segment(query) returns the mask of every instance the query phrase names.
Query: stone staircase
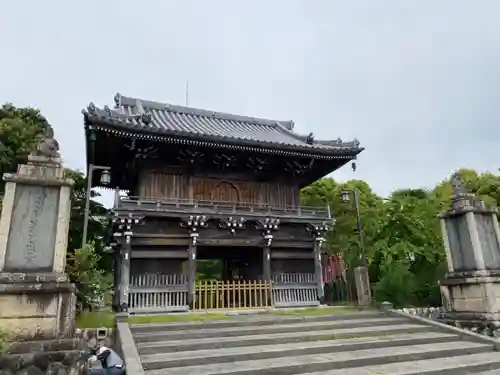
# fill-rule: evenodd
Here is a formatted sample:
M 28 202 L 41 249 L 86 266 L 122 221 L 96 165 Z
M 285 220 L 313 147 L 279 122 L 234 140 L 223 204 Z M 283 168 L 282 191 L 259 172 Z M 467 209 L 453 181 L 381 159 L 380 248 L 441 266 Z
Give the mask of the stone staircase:
M 241 315 L 218 321 L 160 324 L 132 325 L 131 329 L 146 375 L 228 375 L 290 375 L 297 374 L 320 375 L 360 375 L 461 374 L 500 374 L 500 353 L 494 351 L 492 344 L 469 336 L 469 341 L 450 331 L 440 331 L 433 327 L 405 317 L 390 317 L 375 311 L 310 316 L 276 315 Z

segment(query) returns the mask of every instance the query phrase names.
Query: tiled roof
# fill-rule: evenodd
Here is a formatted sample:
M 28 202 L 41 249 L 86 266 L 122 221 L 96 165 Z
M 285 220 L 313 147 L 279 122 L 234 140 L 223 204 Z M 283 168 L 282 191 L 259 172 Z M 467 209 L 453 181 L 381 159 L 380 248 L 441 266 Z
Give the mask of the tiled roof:
M 315 141 L 313 135 L 303 136 L 293 132 L 294 121 L 278 121 L 223 113 L 137 99 L 115 94 L 115 106 L 112 110 L 106 106 L 102 109 L 98 108 L 92 103 L 83 112 L 86 120 L 103 122 L 119 126 L 131 131 L 144 131 L 153 133 L 157 135 L 173 136 L 177 135 L 216 139 L 222 142 L 226 140 L 249 142 L 268 147 L 289 147 L 311 152 L 318 151 L 346 154 L 356 154 L 362 151 L 357 140 L 343 143 L 340 139 L 332 141 Z

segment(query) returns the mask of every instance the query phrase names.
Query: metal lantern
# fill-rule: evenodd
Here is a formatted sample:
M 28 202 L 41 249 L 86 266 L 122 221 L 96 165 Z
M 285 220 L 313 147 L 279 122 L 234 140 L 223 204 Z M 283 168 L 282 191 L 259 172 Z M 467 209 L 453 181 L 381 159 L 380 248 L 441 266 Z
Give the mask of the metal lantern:
M 341 198 L 342 202 L 349 202 L 350 198 L 349 195 L 349 191 L 343 190 L 341 193 Z
M 100 181 L 102 185 L 108 185 L 111 181 L 111 175 L 109 171 L 108 170 L 104 170 L 101 174 Z

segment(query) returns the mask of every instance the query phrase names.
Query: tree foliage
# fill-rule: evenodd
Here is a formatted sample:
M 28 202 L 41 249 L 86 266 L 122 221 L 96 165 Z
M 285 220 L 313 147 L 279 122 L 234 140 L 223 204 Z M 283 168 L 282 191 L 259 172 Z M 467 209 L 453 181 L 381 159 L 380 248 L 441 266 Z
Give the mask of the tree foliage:
M 9 103 L 0 106 L 0 177 L 5 173 L 15 172 L 19 163 L 25 162 L 29 153 L 36 148 L 41 135 L 48 125 L 46 118 L 42 116 L 39 110 L 31 108 L 17 108 Z M 0 195 L 4 190 L 3 179 L 0 183 Z
M 112 277 L 110 273 L 103 269 L 100 265 L 102 256 L 96 251 L 93 242 L 80 249 L 68 254 L 67 273 L 71 280 L 75 283 L 77 291 L 77 300 L 80 305 L 79 311 L 86 310 L 92 310 L 95 304 L 103 301 L 104 297 L 110 294 L 112 283 Z
M 76 270 L 93 269 L 105 270 L 109 273 L 111 269 L 111 258 L 104 250 L 108 232 L 108 225 L 107 210 L 98 202 L 91 200 L 88 233 L 88 242 L 92 244 L 92 252 L 85 248 L 76 254 L 75 250 L 81 247 L 87 181 L 83 173 L 77 170 L 65 169 L 66 176 L 74 181 L 71 198 L 71 212 L 68 245 L 68 266 L 70 267 L 72 280 L 80 285 L 86 285 L 82 280 L 90 274 L 86 270 L 84 275 L 78 275 Z M 25 163 L 30 152 L 36 149 L 41 136 L 49 124 L 47 120 L 36 108 L 18 108 L 9 103 L 0 106 L 0 176 L 9 172 L 16 172 L 18 164 Z M 4 191 L 4 183 L 0 178 L 0 198 Z M 97 193 L 91 191 L 91 197 L 98 197 Z M 81 297 L 81 302 L 85 304 L 85 298 Z M 87 261 L 92 263 L 86 265 L 82 264 Z M 100 278 L 100 274 L 96 274 L 95 277 Z M 74 264 L 75 260 L 79 264 Z M 97 261 L 98 265 L 93 264 Z
M 342 253 L 346 264 L 352 269 L 358 264 L 362 250 L 360 244 L 360 236 L 356 229 L 356 217 L 352 202 L 341 203 L 341 192 L 345 189 L 357 189 L 359 197 L 359 206 L 363 227 L 365 251 L 367 258 L 371 280 L 374 285 L 375 296 L 379 301 L 387 300 L 397 305 L 440 305 L 439 282 L 446 271 L 446 258 L 439 223 L 436 216 L 449 207 L 451 194 L 450 178 L 445 179 L 430 190 L 418 189 L 408 189 L 396 190 L 388 197 L 384 198 L 376 195 L 364 181 L 353 180 L 340 184 L 326 177 L 301 190 L 301 199 L 303 204 L 329 204 L 333 214 L 337 220 L 335 227 L 327 236 L 326 251 L 333 253 Z M 471 193 L 484 200 L 488 207 L 496 207 L 500 201 L 500 177 L 491 173 L 478 173 L 474 170 L 462 169 L 460 171 L 464 184 Z

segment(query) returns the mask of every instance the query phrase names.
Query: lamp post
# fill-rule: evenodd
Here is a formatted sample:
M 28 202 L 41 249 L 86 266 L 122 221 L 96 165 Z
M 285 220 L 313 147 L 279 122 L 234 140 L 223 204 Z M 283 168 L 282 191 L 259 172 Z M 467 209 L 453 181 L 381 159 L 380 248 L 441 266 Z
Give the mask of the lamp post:
M 359 207 L 359 194 L 358 190 L 354 188 L 355 189 L 346 189 L 341 192 L 341 200 L 347 203 L 352 193 L 356 215 L 357 228 L 360 238 L 360 248 L 361 252 L 360 256 L 361 260 L 361 266 L 356 267 L 354 270 L 354 274 L 358 304 L 361 306 L 369 306 L 372 301 L 372 297 L 371 288 L 364 245 L 364 236 Z
M 364 233 L 361 218 L 359 206 L 359 194 L 358 190 L 354 188 L 355 189 L 346 189 L 342 190 L 341 195 L 341 200 L 344 202 L 350 202 L 350 196 L 352 193 L 353 199 L 353 203 L 356 214 L 356 228 L 359 234 L 360 248 L 361 252 L 360 254 L 360 258 L 362 262 L 362 266 L 367 266 L 366 254 L 364 244 Z
M 93 165 L 89 163 L 87 178 L 87 187 L 85 200 L 84 221 L 83 225 L 82 242 L 82 248 L 86 245 L 87 239 L 88 226 L 90 209 L 90 199 L 92 184 L 92 180 L 93 172 L 97 170 L 102 170 L 100 181 L 102 185 L 108 185 L 111 180 L 111 175 L 109 171 L 111 167 Z

